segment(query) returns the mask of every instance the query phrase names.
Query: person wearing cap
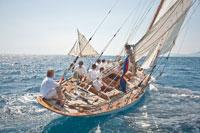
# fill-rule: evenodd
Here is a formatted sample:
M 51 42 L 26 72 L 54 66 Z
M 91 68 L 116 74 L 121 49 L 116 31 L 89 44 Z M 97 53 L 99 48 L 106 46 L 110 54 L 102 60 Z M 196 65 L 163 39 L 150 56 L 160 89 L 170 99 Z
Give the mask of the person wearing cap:
M 136 76 L 136 69 L 135 54 L 135 50 L 133 45 L 131 49 L 131 45 L 126 44 L 125 46 L 125 50 L 127 55 L 129 59 L 129 61 L 131 65 L 130 64 L 131 68 L 130 66 L 129 69 L 132 73 L 133 76 Z
M 83 61 L 79 61 L 78 65 L 74 68 L 74 77 L 77 79 L 84 80 L 85 76 L 86 78 L 87 73 L 86 69 L 84 65 Z

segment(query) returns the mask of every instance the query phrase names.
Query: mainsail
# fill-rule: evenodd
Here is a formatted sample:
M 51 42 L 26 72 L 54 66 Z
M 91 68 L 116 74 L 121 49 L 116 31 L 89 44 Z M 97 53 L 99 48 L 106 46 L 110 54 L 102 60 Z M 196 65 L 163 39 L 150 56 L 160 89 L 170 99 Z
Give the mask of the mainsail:
M 89 44 L 87 39 L 86 38 L 83 34 L 78 31 L 80 30 L 77 30 L 78 36 L 78 41 L 76 41 L 74 45 L 68 54 L 68 55 L 77 56 L 81 56 L 79 57 L 86 56 L 94 56 L 98 55 L 97 51 L 90 45 L 92 44 Z
M 141 40 L 136 44 L 135 49 L 135 56 L 136 61 L 140 60 L 143 57 L 147 55 L 146 60 L 146 61 L 151 62 L 156 59 L 148 57 L 149 56 L 153 57 L 152 53 L 156 52 L 157 46 L 160 45 L 160 50 L 159 54 L 162 55 L 170 51 L 174 45 L 176 43 L 174 43 L 177 37 L 181 27 L 185 19 L 185 17 L 188 11 L 192 4 L 192 0 L 165 0 L 162 4 L 161 8 L 157 15 L 155 19 L 153 20 L 152 25 L 150 28 Z M 148 60 L 151 59 L 152 61 Z M 151 65 L 151 63 L 148 64 Z M 148 68 L 148 66 L 145 67 Z
M 149 69 L 149 68 L 153 67 L 154 62 L 156 61 L 156 57 L 157 57 L 160 51 L 160 46 L 162 45 L 157 45 L 156 48 L 152 48 L 152 50 L 150 50 L 148 54 L 146 59 L 142 65 L 141 68 L 145 69 Z

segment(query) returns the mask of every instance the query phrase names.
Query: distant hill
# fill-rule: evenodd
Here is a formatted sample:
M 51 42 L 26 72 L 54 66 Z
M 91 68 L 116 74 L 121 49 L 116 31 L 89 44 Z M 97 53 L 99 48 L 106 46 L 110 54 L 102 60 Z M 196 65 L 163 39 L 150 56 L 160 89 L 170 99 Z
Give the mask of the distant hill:
M 171 56 L 174 57 L 200 57 L 200 51 L 198 52 L 187 54 L 180 54 L 172 53 Z
M 191 57 L 200 57 L 200 50 L 199 52 L 194 52 L 196 53 L 187 54 Z

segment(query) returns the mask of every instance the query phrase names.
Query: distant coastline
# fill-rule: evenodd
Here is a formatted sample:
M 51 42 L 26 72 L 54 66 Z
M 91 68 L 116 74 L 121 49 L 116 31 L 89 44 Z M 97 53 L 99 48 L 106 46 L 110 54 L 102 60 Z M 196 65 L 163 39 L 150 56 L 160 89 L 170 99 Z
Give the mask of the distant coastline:
M 196 52 L 188 54 L 179 54 L 173 53 L 172 52 L 171 57 L 200 57 L 200 51 L 199 51 L 197 52 Z
M 0 53 L 0 55 L 5 55 L 16 56 L 14 55 L 19 56 L 69 56 L 66 54 L 28 54 L 24 53 L 26 54 L 18 53 Z M 200 51 L 198 52 L 196 52 L 188 54 L 183 54 L 171 53 L 170 57 L 200 57 Z M 107 57 L 111 56 L 115 56 L 113 55 L 104 55 L 104 57 L 108 56 Z

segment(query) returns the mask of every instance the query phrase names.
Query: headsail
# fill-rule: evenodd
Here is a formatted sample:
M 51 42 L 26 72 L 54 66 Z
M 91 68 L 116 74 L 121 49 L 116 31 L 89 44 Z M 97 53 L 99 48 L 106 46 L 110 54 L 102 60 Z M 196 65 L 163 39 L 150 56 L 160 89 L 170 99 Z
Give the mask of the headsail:
M 181 26 L 183 23 L 186 15 L 192 3 L 192 0 L 165 0 L 160 11 L 154 21 L 152 26 L 140 41 L 136 44 L 135 49 L 135 55 L 136 61 L 137 61 L 149 53 L 152 49 L 156 49 L 158 45 L 162 45 L 160 47 L 160 54 L 164 54 L 169 51 L 170 51 L 173 46 L 176 39 L 180 30 Z
M 142 65 L 141 68 L 145 69 L 149 69 L 149 68 L 153 67 L 154 62 L 156 61 L 156 57 L 158 56 L 160 49 L 160 45 L 157 45 L 156 48 L 154 48 L 151 50 L 149 52 L 146 59 Z
M 77 56 L 81 56 L 79 57 L 86 56 L 94 56 L 98 55 L 97 51 L 90 45 L 92 44 L 87 44 L 88 40 L 86 38 L 83 34 L 78 31 L 80 30 L 77 30 L 78 36 L 78 41 L 76 41 L 76 42 L 68 54 L 68 55 Z M 86 43 L 87 45 L 85 48 Z

